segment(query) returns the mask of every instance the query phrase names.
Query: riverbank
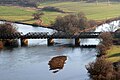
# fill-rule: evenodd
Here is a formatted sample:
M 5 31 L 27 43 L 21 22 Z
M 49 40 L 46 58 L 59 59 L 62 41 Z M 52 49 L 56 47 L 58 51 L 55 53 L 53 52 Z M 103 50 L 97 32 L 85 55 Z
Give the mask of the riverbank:
M 88 21 L 90 25 L 91 23 L 92 26 L 88 28 L 81 31 L 81 30 L 77 32 L 86 32 L 91 31 L 97 29 L 95 28 L 106 23 L 108 24 L 114 21 L 116 21 L 120 20 L 120 17 L 113 17 L 115 18 L 110 18 L 106 20 L 92 20 Z M 52 26 L 54 25 L 43 25 L 45 24 L 40 25 L 36 24 L 32 23 L 34 24 L 30 23 L 26 23 L 18 21 L 16 21 L 4 20 L 0 19 L 0 21 L 5 22 L 10 22 L 20 24 L 27 25 L 35 27 L 41 27 L 45 28 L 54 29 L 60 31 L 56 28 Z
M 119 62 L 120 60 L 120 45 L 113 45 L 107 52 L 107 60 L 113 62 Z

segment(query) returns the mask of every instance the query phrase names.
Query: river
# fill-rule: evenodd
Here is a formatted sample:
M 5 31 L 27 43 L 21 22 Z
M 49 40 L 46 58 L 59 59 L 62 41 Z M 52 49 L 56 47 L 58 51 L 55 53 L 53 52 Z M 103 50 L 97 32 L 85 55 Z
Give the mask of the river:
M 47 40 L 45 39 L 39 39 L 35 40 L 31 39 L 29 41 L 29 46 L 27 47 L 20 47 L 9 49 L 4 49 L 0 51 L 0 80 L 87 80 L 89 79 L 85 65 L 86 65 L 90 62 L 95 61 L 97 52 L 95 48 L 84 48 L 76 47 L 78 48 L 66 46 L 66 44 L 72 43 L 75 41 L 73 40 L 55 40 L 55 42 L 60 43 L 62 44 L 47 47 Z M 52 58 L 56 56 L 60 56 L 62 55 L 67 56 L 67 59 L 64 65 L 63 70 L 62 68 L 59 72 L 55 73 L 54 74 L 52 70 L 48 70 L 50 69 L 48 63 L 51 59 Z M 19 24 L 15 24 L 16 27 L 18 27 L 18 31 L 23 32 L 23 34 L 27 33 L 28 32 L 49 32 L 50 34 L 56 31 L 50 29 L 38 27 L 34 27 L 26 25 Z M 85 44 L 89 43 L 94 44 L 98 44 L 99 42 L 99 40 L 93 39 L 89 39 L 87 40 L 80 40 L 82 41 L 81 44 Z M 104 26 L 100 26 L 94 31 L 98 32 L 106 28 L 107 24 L 102 25 Z M 115 22 L 113 23 L 118 24 L 118 22 Z

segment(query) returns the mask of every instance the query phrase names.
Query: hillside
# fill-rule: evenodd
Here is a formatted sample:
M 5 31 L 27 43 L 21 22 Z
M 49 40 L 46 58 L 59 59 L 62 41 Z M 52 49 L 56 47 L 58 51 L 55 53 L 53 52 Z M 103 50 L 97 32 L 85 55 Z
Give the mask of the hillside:
M 58 2 L 56 3 L 69 1 L 75 2 L 80 1 L 85 1 L 89 3 L 90 2 L 96 2 L 96 0 L 0 0 L 0 5 L 13 5 L 17 6 L 15 5 L 19 6 L 30 7 L 37 7 L 39 3 L 50 2 L 54 2 L 52 1 L 56 2 L 54 1 Z M 118 1 L 119 3 L 120 0 L 97 0 L 97 2 L 104 2 L 113 1 L 111 2 L 115 1 Z
M 71 12 L 69 13 L 62 13 L 54 11 L 41 11 L 45 14 L 42 17 L 42 19 L 44 23 L 45 24 L 49 24 L 54 21 L 57 16 L 63 16 L 71 13 L 75 13 L 84 12 L 88 18 L 88 19 L 92 19 L 99 20 L 106 19 L 114 17 L 120 16 L 120 7 L 119 9 L 120 5 L 120 4 L 116 2 L 111 2 L 109 6 L 106 2 L 99 2 L 97 6 L 96 3 L 92 3 L 80 2 L 59 2 L 54 1 L 50 2 L 41 2 L 38 7 L 40 9 L 44 7 L 51 6 L 57 8 L 66 12 Z M 39 9 L 26 8 L 16 7 L 10 6 L 12 7 L 0 6 L 0 19 L 13 20 L 13 21 L 28 20 L 32 18 L 32 14 L 36 12 Z M 34 21 L 27 21 L 24 23 L 34 23 Z

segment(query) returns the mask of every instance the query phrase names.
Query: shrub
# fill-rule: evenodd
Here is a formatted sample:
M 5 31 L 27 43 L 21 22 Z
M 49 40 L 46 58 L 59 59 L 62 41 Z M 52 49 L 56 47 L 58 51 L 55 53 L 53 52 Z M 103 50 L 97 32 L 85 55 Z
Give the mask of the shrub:
M 116 73 L 115 75 L 116 71 L 115 72 L 114 67 L 111 62 L 107 61 L 106 61 L 104 57 L 101 57 L 97 59 L 96 62 L 93 62 L 86 66 L 86 68 L 88 71 L 89 75 L 92 80 L 117 80 L 116 77 Z
M 5 24 L 0 24 L 0 34 L 4 34 L 5 33 L 9 34 L 17 32 L 17 28 L 15 27 L 10 23 L 3 23 Z
M 100 57 L 106 54 L 106 46 L 102 44 L 101 44 L 97 46 L 98 53 L 97 57 Z
M 99 38 L 102 38 L 99 40 L 101 40 L 99 45 L 97 45 L 98 54 L 97 57 L 100 57 L 106 54 L 106 51 L 112 46 L 113 42 L 113 38 L 111 34 L 112 33 L 106 32 L 104 32 L 100 34 Z
M 94 20 L 89 20 L 88 22 L 91 27 L 93 27 L 97 25 L 97 22 Z
M 0 24 L 0 35 L 5 34 L 9 34 L 16 33 L 17 32 L 17 28 L 12 25 L 13 24 L 6 22 L 8 23 Z M 2 39 L 0 40 L 1 42 L 1 46 L 18 46 L 18 44 L 17 40 L 12 39 L 14 40 Z
M 101 33 L 99 37 L 101 38 L 101 39 L 100 43 L 106 46 L 106 47 L 108 50 L 113 43 L 113 38 L 111 33 L 109 32 L 104 32 L 102 33 Z
M 79 30 L 84 30 L 86 28 L 90 27 L 87 19 L 85 15 L 83 14 L 85 13 L 79 13 L 77 14 L 73 14 L 67 15 L 63 17 L 57 17 L 55 23 L 51 24 L 53 25 L 55 29 L 65 32 L 70 33 L 75 33 L 81 31 Z
M 37 12 L 32 15 L 33 16 L 35 20 L 40 19 L 43 14 L 44 16 L 44 13 L 42 12 Z
M 52 11 L 57 12 L 66 13 L 64 11 L 59 9 L 59 8 L 48 6 L 43 8 L 42 7 L 42 11 Z

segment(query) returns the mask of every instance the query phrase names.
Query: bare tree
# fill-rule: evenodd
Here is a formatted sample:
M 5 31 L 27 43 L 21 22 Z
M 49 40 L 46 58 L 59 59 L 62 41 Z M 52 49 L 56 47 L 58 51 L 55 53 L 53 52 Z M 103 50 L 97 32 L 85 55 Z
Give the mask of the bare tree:
M 104 59 L 106 58 L 103 57 L 99 57 L 101 58 L 98 58 L 95 62 L 89 63 L 90 64 L 86 66 L 86 68 L 88 71 L 89 75 L 92 80 L 116 80 L 116 77 L 114 67 L 111 62 L 110 62 Z
M 5 34 L 9 34 L 16 33 L 17 32 L 17 28 L 10 23 L 8 22 L 6 23 L 0 24 L 0 35 Z M 17 40 L 11 40 L 5 39 L 1 39 L 1 42 L 3 43 L 0 43 L 4 45 L 2 46 L 18 46 L 18 44 Z
M 57 17 L 55 23 L 51 24 L 53 25 L 55 29 L 60 30 L 64 32 L 71 33 L 75 33 L 81 31 L 79 30 L 84 30 L 86 28 L 90 27 L 90 26 L 86 17 L 84 13 L 80 12 L 82 13 L 77 14 L 73 14 L 67 15 L 63 17 Z
M 106 46 L 106 47 L 108 50 L 113 43 L 113 38 L 111 33 L 109 32 L 104 32 L 102 33 L 101 33 L 99 37 L 101 38 L 101 39 L 100 43 Z
M 42 12 L 37 12 L 33 14 L 33 16 L 35 20 L 40 19 L 43 14 L 44 16 L 44 13 Z

